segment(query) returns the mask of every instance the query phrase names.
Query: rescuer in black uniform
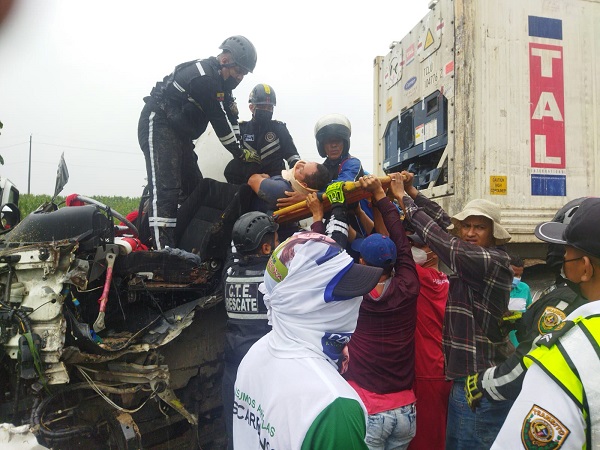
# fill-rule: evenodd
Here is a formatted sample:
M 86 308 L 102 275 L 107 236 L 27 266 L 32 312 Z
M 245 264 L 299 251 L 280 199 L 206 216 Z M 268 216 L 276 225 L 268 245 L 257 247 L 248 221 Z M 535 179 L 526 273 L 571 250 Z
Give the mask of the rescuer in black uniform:
M 570 282 L 560 275 L 564 257 L 564 246 L 557 244 L 548 244 L 546 263 L 556 274 L 556 282 L 545 290 L 540 296 L 515 323 L 516 335 L 519 344 L 514 353 L 508 357 L 503 364 L 493 367 L 474 375 L 469 376 L 465 385 L 465 393 L 469 404 L 473 410 L 478 406 L 483 394 L 491 401 L 515 400 L 520 393 L 526 369 L 522 361 L 524 355 L 538 346 L 538 342 L 544 335 L 561 329 L 567 316 L 576 309 L 588 301 L 569 286 Z M 568 224 L 572 216 L 585 198 L 578 198 L 568 203 L 558 211 L 552 220 L 559 223 Z
M 233 449 L 233 421 L 234 385 L 239 364 L 251 346 L 271 330 L 267 317 L 267 309 L 263 301 L 263 294 L 257 289 L 263 281 L 264 274 L 269 257 L 279 243 L 277 234 L 278 224 L 267 214 L 255 210 L 241 216 L 234 225 L 232 232 L 232 240 L 236 250 L 224 268 L 224 299 L 228 317 L 225 339 L 224 354 L 224 371 L 222 383 L 223 413 L 225 419 L 229 450 Z
M 222 145 L 236 158 L 246 161 L 259 161 L 258 155 L 251 150 L 242 148 L 238 122 L 238 111 L 231 93 L 247 73 L 254 70 L 257 58 L 256 50 L 251 42 L 243 36 L 233 36 L 226 39 L 219 47 L 222 51 L 218 56 L 186 62 L 177 66 L 172 73 L 156 84 L 149 96 L 144 98 L 145 105 L 141 113 L 138 125 L 138 140 L 145 156 L 150 198 L 148 212 L 151 245 L 156 249 L 176 246 L 175 234 L 177 207 L 194 189 L 202 177 L 194 150 L 194 141 L 202 135 L 210 122 Z
M 240 126 L 243 148 L 257 153 L 260 158 L 260 163 L 252 163 L 239 159 L 232 159 L 225 168 L 224 175 L 228 182 L 234 184 L 245 184 L 251 175 L 259 173 L 265 173 L 271 176 L 281 175 L 281 171 L 285 169 L 284 160 L 288 162 L 289 168 L 293 167 L 297 161 L 301 159 L 285 123 L 277 120 L 272 120 L 273 112 L 276 105 L 276 93 L 269 84 L 258 84 L 252 90 L 249 97 L 249 108 L 252 113 L 252 120 L 245 122 L 240 122 Z

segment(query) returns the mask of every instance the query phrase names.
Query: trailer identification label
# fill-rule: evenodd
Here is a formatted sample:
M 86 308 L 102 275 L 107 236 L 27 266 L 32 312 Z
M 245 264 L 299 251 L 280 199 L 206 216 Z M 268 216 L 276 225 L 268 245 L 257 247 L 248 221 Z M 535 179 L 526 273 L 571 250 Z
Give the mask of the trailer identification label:
M 530 91 L 531 169 L 532 195 L 541 195 L 562 196 L 566 195 L 565 131 L 564 126 L 565 115 L 563 61 L 562 28 L 562 20 L 533 16 L 529 16 L 529 57 Z M 559 169 L 560 174 L 547 177 L 543 169 Z

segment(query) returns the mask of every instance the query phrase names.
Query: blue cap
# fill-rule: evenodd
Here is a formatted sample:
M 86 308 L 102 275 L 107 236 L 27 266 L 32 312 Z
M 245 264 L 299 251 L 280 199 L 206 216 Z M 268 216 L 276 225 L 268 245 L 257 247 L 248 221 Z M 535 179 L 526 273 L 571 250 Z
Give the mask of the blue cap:
M 396 247 L 393 241 L 388 237 L 378 233 L 374 233 L 365 238 L 355 239 L 351 245 L 352 249 L 360 253 L 361 256 L 368 265 L 383 268 L 393 265 L 396 261 L 397 253 Z

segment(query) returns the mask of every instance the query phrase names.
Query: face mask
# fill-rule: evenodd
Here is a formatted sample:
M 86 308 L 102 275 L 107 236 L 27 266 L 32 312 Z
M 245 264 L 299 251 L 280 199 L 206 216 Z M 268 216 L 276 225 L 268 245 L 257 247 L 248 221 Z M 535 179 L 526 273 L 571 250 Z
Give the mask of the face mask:
M 239 81 L 235 78 L 231 76 L 225 80 L 224 81 L 224 88 L 227 90 L 231 91 L 233 90 L 239 85 L 240 81 Z
M 517 277 L 514 277 L 512 281 L 512 286 L 513 288 L 518 286 L 519 282 L 520 284 L 521 279 Z
M 564 271 L 564 265 L 561 269 L 560 275 L 563 279 L 566 285 L 574 292 L 579 296 L 585 298 L 581 291 L 580 284 L 581 283 L 576 283 L 568 279 Z
M 273 112 L 273 111 L 264 110 L 258 109 L 257 108 L 254 112 L 254 119 L 258 122 L 267 122 L 272 120 Z
M 423 266 L 427 261 L 427 254 L 428 253 L 423 250 L 413 246 L 411 250 L 415 263 L 421 266 Z

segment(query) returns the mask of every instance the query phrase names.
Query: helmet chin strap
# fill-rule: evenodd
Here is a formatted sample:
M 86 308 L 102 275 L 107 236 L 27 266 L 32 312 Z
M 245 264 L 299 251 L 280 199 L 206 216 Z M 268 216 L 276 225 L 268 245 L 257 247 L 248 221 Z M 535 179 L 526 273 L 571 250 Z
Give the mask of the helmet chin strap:
M 331 159 L 330 161 L 334 162 L 338 162 L 343 160 L 349 153 L 349 151 L 345 151 L 344 149 L 339 157 L 335 159 Z
M 230 57 L 223 58 L 219 58 L 220 69 L 221 68 L 231 68 L 237 65 L 235 61 L 234 62 L 233 57 L 229 56 Z M 231 62 L 222 62 L 223 59 L 227 60 L 225 61 L 229 60 Z

